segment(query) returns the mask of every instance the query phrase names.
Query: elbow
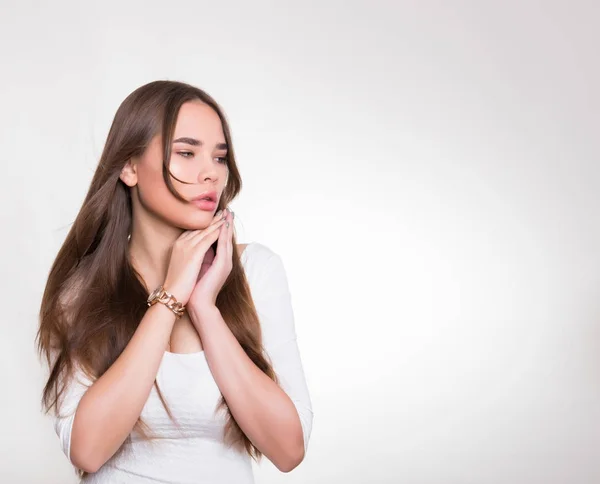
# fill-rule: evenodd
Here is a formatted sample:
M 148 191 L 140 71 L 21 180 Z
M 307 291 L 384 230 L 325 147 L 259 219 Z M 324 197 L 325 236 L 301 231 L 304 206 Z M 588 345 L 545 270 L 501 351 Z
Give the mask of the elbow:
M 297 457 L 291 458 L 281 463 L 277 466 L 280 472 L 284 473 L 288 473 L 290 472 L 300 465 L 300 464 L 303 460 L 303 456 L 299 457 Z
M 299 447 L 297 446 L 295 451 L 289 453 L 287 458 L 283 461 L 279 462 L 276 466 L 280 472 L 286 473 L 290 472 L 300 465 L 304 459 L 305 453 L 303 442 Z
M 90 465 L 85 465 L 81 466 L 75 466 L 87 473 L 90 474 L 96 473 L 100 468 L 102 466 Z
M 114 447 L 117 444 L 114 439 L 115 435 L 107 432 L 103 434 L 102 430 L 97 429 L 99 424 L 91 424 L 89 421 L 87 427 L 83 427 L 84 421 L 78 421 L 76 418 L 70 435 L 69 452 L 69 459 L 75 467 L 90 474 L 95 473 L 111 458 L 116 451 Z M 109 435 L 113 440 L 108 440 Z
M 80 455 L 76 452 L 71 454 L 71 463 L 77 468 L 87 473 L 94 473 L 98 471 L 101 467 L 104 464 L 97 459 L 92 456 L 84 456 Z
M 95 473 L 103 466 L 107 459 L 102 454 L 98 448 L 89 442 L 84 442 L 78 441 L 76 445 L 71 445 L 70 452 L 70 461 L 75 467 L 88 473 Z
M 306 451 L 305 438 L 305 434 L 302 426 L 300 423 L 296 426 L 294 437 L 287 447 L 288 451 L 284 453 L 285 457 L 276 467 L 282 472 L 285 473 L 289 473 L 301 464 L 304 460 Z

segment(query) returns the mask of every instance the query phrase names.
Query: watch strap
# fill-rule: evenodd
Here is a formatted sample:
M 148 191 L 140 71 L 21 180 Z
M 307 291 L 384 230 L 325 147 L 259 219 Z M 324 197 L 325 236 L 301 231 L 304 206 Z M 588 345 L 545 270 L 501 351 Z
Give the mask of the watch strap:
M 174 295 L 165 290 L 164 286 L 161 285 L 153 291 L 149 296 L 147 300 L 147 305 L 149 307 L 159 302 L 163 304 L 176 314 L 177 317 L 181 317 L 185 310 L 185 306 L 178 301 L 177 300 Z

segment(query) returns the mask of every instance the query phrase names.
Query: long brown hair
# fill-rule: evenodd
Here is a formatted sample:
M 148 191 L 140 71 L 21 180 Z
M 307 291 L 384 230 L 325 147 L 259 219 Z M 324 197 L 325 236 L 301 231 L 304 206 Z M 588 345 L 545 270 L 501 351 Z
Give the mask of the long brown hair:
M 145 303 L 150 291 L 132 265 L 128 255 L 128 237 L 132 222 L 132 208 L 129 188 L 118 177 L 128 158 L 142 155 L 153 137 L 161 133 L 163 146 L 163 178 L 171 193 L 180 200 L 186 201 L 173 187 L 169 173 L 172 139 L 180 107 L 187 101 L 200 100 L 210 106 L 220 117 L 228 149 L 228 180 L 218 208 L 223 209 L 238 195 L 242 185 L 236 162 L 228 123 L 219 105 L 205 91 L 184 82 L 158 80 L 139 87 L 124 100 L 117 110 L 89 189 L 79 212 L 50 270 L 41 303 L 36 341 L 39 354 L 44 355 L 49 367 L 49 377 L 43 391 L 42 404 L 45 412 L 58 411 L 60 398 L 76 367 L 81 368 L 92 380 L 100 377 L 119 356 L 133 335 L 147 308 Z M 228 326 L 248 356 L 264 373 L 278 383 L 277 377 L 267 356 L 263 351 L 260 324 L 233 236 L 233 268 L 216 300 L 216 304 Z M 258 462 L 262 455 L 240 428 L 222 396 L 216 409 L 227 412 L 224 440 L 227 444 L 246 452 Z M 148 438 L 148 427 L 140 418 L 133 427 Z M 168 413 L 172 417 L 155 380 L 156 389 Z

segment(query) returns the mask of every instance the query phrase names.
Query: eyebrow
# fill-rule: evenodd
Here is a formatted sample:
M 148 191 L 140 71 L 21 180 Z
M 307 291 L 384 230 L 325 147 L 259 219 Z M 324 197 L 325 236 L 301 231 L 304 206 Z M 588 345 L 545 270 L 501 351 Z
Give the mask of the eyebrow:
M 188 137 L 181 137 L 174 140 L 173 143 L 185 143 L 194 146 L 202 146 L 203 142 L 197 139 Z M 228 147 L 226 143 L 218 143 L 216 146 L 217 149 L 223 149 L 227 151 Z

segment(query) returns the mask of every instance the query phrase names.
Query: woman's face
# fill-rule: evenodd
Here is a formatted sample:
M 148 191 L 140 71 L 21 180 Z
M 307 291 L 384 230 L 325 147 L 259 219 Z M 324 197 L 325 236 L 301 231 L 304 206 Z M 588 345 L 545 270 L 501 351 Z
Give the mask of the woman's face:
M 142 156 L 127 164 L 121 175 L 121 179 L 132 188 L 132 197 L 137 196 L 137 200 L 143 210 L 171 225 L 187 230 L 205 229 L 212 221 L 228 176 L 228 164 L 226 143 L 220 118 L 212 108 L 200 101 L 189 101 L 181 106 L 176 123 L 171 150 L 170 171 L 177 178 L 171 177 L 174 188 L 186 199 L 190 201 L 206 192 L 216 192 L 216 202 L 212 208 L 197 202 L 185 203 L 177 199 L 168 189 L 163 179 L 162 144 L 160 135 L 155 136 Z M 188 183 L 182 184 L 178 179 Z

